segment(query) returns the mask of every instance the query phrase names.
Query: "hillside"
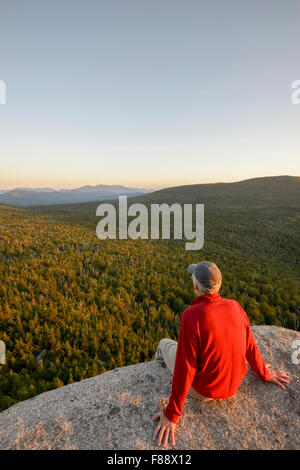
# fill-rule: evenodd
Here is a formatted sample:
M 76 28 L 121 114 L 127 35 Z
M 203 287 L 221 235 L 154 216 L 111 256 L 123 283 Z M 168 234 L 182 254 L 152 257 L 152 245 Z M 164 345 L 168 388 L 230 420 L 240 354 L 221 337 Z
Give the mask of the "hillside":
M 300 207 L 300 177 L 294 176 L 277 176 L 273 177 L 266 177 L 256 178 L 230 183 L 216 183 L 187 185 L 175 187 L 170 187 L 135 197 L 130 195 L 130 203 L 139 202 L 147 205 L 151 203 L 164 203 L 171 204 L 176 202 L 181 204 L 188 203 L 202 203 L 211 208 L 218 208 L 226 210 L 233 209 L 245 209 L 248 207 L 254 209 L 272 208 L 281 207 Z M 47 207 L 46 210 L 71 210 L 94 213 L 99 201 L 89 203 L 73 204 Z M 116 204 L 115 200 L 110 202 Z
M 131 197 L 127 204 L 142 203 L 148 207 L 152 204 L 192 203 L 191 204 L 203 203 L 205 207 L 205 244 L 204 249 L 213 246 L 215 250 L 235 254 L 242 257 L 248 256 L 247 263 L 256 254 L 260 263 L 263 259 L 271 263 L 274 258 L 279 264 L 280 269 L 287 269 L 290 275 L 294 274 L 298 279 L 300 271 L 300 177 L 286 176 L 256 178 L 234 183 L 221 183 L 192 185 L 167 188 L 137 197 Z M 96 209 L 101 201 L 78 204 L 56 205 L 32 208 L 32 214 L 51 217 L 60 222 L 65 221 L 74 224 L 80 223 L 94 230 L 99 219 L 96 215 Z M 118 210 L 118 202 L 114 200 L 106 201 L 112 203 Z
M 259 207 L 268 206 L 287 206 L 300 205 L 300 177 L 286 176 L 280 176 L 276 177 L 267 177 L 250 179 L 238 182 L 229 183 L 200 184 L 180 186 L 172 188 L 167 188 L 139 198 L 139 202 L 148 201 L 152 203 L 163 201 L 169 204 L 173 202 L 186 203 L 202 203 L 217 207 L 244 206 Z
M 153 415 L 166 405 L 171 391 L 172 375 L 155 360 L 113 370 L 86 380 L 42 394 L 30 400 L 17 404 L 0 414 L 0 449 L 92 449 L 96 450 L 111 449 L 158 449 L 152 438 L 156 424 L 152 422 Z M 298 365 L 293 364 L 291 360 L 291 344 L 296 338 L 300 339 L 300 333 L 282 328 L 254 326 L 253 332 L 258 345 L 266 361 L 270 361 L 273 365 L 286 371 L 291 377 L 291 382 L 284 391 L 273 384 L 262 382 L 250 369 L 234 398 L 203 403 L 188 396 L 176 429 L 176 449 L 194 450 L 199 449 L 299 449 L 299 405 L 300 401 Z

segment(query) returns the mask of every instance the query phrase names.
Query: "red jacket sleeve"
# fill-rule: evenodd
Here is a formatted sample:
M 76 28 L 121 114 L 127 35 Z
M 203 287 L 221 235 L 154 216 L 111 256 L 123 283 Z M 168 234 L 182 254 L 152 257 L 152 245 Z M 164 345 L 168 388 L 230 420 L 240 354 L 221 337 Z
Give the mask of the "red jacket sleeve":
M 248 317 L 247 316 L 246 333 L 246 358 L 251 368 L 262 380 L 266 381 L 270 381 L 270 373 L 266 367 L 265 363 L 261 354 L 256 344 L 250 325 Z
M 181 317 L 178 341 L 172 385 L 172 390 L 168 405 L 164 411 L 165 416 L 173 423 L 177 423 L 177 421 L 182 412 L 183 405 L 195 376 L 197 368 L 197 359 L 199 356 L 199 345 L 194 333 L 189 327 L 184 311 Z

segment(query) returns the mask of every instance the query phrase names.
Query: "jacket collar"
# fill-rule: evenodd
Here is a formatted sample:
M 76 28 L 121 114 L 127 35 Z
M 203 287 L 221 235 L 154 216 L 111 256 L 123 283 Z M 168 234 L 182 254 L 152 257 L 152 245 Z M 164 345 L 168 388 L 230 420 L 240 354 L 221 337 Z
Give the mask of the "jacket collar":
M 205 300 L 209 302 L 214 302 L 221 299 L 221 297 L 219 293 L 213 293 L 211 294 L 207 294 L 201 295 L 195 298 L 191 301 L 191 305 L 193 305 L 197 304 L 202 301 Z

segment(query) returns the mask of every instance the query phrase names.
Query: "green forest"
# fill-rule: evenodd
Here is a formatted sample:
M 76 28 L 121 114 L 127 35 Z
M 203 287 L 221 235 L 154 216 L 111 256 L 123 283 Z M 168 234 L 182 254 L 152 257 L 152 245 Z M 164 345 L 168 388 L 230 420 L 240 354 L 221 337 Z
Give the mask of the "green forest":
M 215 204 L 208 200 L 205 206 L 205 240 L 203 250 L 196 252 L 184 250 L 184 241 L 150 240 L 98 240 L 95 230 L 98 220 L 95 215 L 97 203 L 26 209 L 0 206 L 0 339 L 6 343 L 6 364 L 0 366 L 0 410 L 48 390 L 96 375 L 117 367 L 153 360 L 156 347 L 162 336 L 177 339 L 181 314 L 195 296 L 187 266 L 202 259 L 214 261 L 222 271 L 223 281 L 220 296 L 235 299 L 243 306 L 252 324 L 271 324 L 299 330 L 300 289 L 299 262 L 300 205 L 296 198 L 290 205 L 285 199 L 281 204 L 264 203 L 264 197 L 260 202 L 235 204 L 227 200 L 226 204 Z

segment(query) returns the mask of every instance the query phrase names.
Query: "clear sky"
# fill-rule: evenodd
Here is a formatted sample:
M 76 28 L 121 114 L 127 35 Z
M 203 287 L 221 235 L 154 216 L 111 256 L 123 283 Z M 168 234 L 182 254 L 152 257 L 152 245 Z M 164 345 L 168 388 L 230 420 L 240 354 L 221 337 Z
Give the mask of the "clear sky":
M 148 188 L 218 181 L 235 181 L 253 177 L 285 174 L 300 175 L 300 106 L 291 103 L 291 82 L 300 78 L 299 46 L 300 42 L 300 0 L 100 0 L 0 0 L 0 79 L 6 83 L 7 90 L 6 105 L 0 104 L 0 190 L 18 186 L 68 188 L 88 184 L 121 184 Z

